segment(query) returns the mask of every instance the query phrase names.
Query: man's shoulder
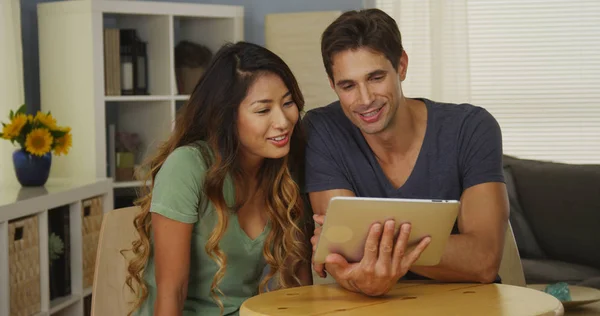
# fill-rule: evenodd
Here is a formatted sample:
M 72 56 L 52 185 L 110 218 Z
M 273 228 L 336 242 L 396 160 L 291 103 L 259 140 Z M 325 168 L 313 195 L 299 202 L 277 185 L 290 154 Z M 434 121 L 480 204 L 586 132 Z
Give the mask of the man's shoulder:
M 338 100 L 327 105 L 309 110 L 304 116 L 302 120 L 306 128 L 311 132 L 315 131 L 320 132 L 328 131 L 330 133 L 336 133 L 336 131 L 344 131 L 352 128 L 353 124 L 348 119 L 345 115 Z
M 426 99 L 422 99 L 426 104 L 429 111 L 432 111 L 432 117 L 436 123 L 444 125 L 452 125 L 464 128 L 470 125 L 478 125 L 482 122 L 488 124 L 498 124 L 493 116 L 493 115 L 484 108 L 470 103 L 457 103 L 437 102 Z
M 434 113 L 441 117 L 446 117 L 459 118 L 457 117 L 467 118 L 474 115 L 477 115 L 481 112 L 487 112 L 484 108 L 474 105 L 470 103 L 456 103 L 442 102 L 434 101 L 426 99 L 422 99 L 427 105 L 429 109 L 434 111 Z
M 308 111 L 307 112 L 304 117 L 303 120 L 307 122 L 317 122 L 334 120 L 339 117 L 344 115 L 339 101 L 336 101 L 324 106 L 314 108 Z

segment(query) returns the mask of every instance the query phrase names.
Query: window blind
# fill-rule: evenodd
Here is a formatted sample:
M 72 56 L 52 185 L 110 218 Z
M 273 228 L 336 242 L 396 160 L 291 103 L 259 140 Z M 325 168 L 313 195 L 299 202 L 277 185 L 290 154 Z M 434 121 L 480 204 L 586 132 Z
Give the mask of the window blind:
M 600 163 L 600 53 L 600 1 L 578 0 L 567 1 L 549 0 L 465 0 L 453 1 L 377 0 L 374 4 L 393 16 L 398 22 L 409 57 L 408 76 L 403 88 L 408 97 L 419 95 L 441 101 L 468 102 L 484 107 L 494 115 L 502 129 L 505 153 L 519 157 L 573 163 Z

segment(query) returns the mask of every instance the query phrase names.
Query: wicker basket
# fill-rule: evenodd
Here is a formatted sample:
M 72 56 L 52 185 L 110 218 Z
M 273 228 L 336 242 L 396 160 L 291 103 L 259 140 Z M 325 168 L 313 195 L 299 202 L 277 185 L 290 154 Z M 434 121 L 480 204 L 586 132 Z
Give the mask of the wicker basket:
M 40 249 L 38 219 L 37 215 L 34 215 L 9 222 L 9 260 L 10 282 L 10 316 L 28 316 L 40 312 L 41 306 L 40 283 L 40 260 L 39 255 Z
M 83 289 L 90 287 L 93 283 L 95 263 L 99 237 L 103 216 L 103 210 L 102 197 L 95 197 L 82 201 L 83 206 L 81 215 L 82 219 L 83 269 Z

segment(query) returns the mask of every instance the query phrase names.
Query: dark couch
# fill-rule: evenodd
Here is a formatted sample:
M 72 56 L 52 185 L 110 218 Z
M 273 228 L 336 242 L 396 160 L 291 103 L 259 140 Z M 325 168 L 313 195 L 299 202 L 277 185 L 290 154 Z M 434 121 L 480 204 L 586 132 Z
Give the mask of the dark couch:
M 581 285 L 600 288 L 600 165 L 574 165 L 521 159 L 504 155 L 504 168 L 511 209 L 510 219 L 521 258 L 527 284 L 565 282 L 575 285 Z

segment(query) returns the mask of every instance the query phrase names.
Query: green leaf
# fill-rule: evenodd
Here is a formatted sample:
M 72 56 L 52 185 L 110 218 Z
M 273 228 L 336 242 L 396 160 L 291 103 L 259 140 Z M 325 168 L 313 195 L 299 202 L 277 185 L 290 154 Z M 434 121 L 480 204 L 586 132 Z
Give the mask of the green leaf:
M 14 117 L 14 113 L 13 110 L 10 110 L 9 116 L 9 120 L 11 120 L 12 121 Z
M 64 131 L 51 131 L 51 133 L 52 137 L 56 139 L 62 137 L 68 133 Z
M 22 104 L 17 111 L 16 114 L 26 114 L 26 105 L 24 104 Z

